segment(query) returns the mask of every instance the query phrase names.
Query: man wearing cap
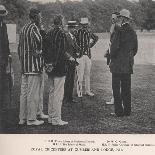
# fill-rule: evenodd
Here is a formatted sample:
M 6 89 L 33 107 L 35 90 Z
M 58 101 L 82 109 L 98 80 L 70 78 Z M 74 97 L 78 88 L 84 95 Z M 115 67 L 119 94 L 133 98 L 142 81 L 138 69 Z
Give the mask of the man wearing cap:
M 30 22 L 23 27 L 19 38 L 18 52 L 21 65 L 22 77 L 21 85 L 20 104 L 20 109 L 19 120 L 20 118 L 19 124 L 21 125 L 26 123 L 27 120 L 27 125 L 40 125 L 44 123 L 44 121 L 42 120 L 37 120 L 37 115 L 39 117 L 38 118 L 45 119 L 49 117 L 43 113 L 43 88 L 44 84 L 43 77 L 42 71 L 43 73 L 43 67 L 44 63 L 42 55 L 42 38 L 40 33 L 39 28 L 41 21 L 41 14 L 39 10 L 32 8 L 29 14 Z
M 78 77 L 77 84 L 77 93 L 78 97 L 82 97 L 82 88 L 83 76 L 85 79 L 85 94 L 89 96 L 94 96 L 94 95 L 90 90 L 90 80 L 91 62 L 91 48 L 95 45 L 98 40 L 98 37 L 90 31 L 88 29 L 89 24 L 88 19 L 89 18 L 81 18 L 81 28 L 77 30 L 76 38 L 78 46 L 80 46 L 81 50 L 80 51 L 79 59 L 78 60 L 79 64 L 77 68 L 77 73 Z
M 65 81 L 64 94 L 64 100 L 65 102 L 70 104 L 74 102 L 75 102 L 77 101 L 73 99 L 73 94 L 74 82 L 76 66 L 78 66 L 78 62 L 76 61 L 76 57 L 77 58 L 79 54 L 80 48 L 77 44 L 75 36 L 76 30 L 74 29 L 78 26 L 76 21 L 68 21 L 68 31 L 67 35 L 68 43 L 68 52 L 75 60 L 74 62 L 68 61 L 67 64 L 67 72 Z
M 7 77 L 6 68 L 7 68 L 9 61 L 8 63 L 10 53 L 9 44 L 8 36 L 7 31 L 7 27 L 4 21 L 5 16 L 9 13 L 7 12 L 6 8 L 2 5 L 0 5 L 0 110 L 1 112 L 2 108 L 6 103 L 4 103 L 8 97 L 6 92 L 8 92 L 7 79 L 6 81 Z
M 64 30 L 64 26 L 65 22 L 64 21 L 64 17 L 60 15 L 56 15 L 54 18 L 54 25 L 52 29 L 47 33 L 46 44 L 47 42 L 47 49 L 45 55 L 46 71 L 48 75 L 48 83 L 50 87 L 49 89 L 49 93 L 48 112 L 49 116 L 48 123 L 55 125 L 63 126 L 68 124 L 68 122 L 62 120 L 61 115 L 62 102 L 64 94 L 64 87 L 66 72 L 66 62 L 69 61 L 75 61 L 75 60 L 71 55 L 67 53 L 68 51 L 68 41 L 66 33 Z
M 133 74 L 134 57 L 136 54 L 138 49 L 138 45 L 137 36 L 135 32 L 131 26 L 130 25 L 130 19 L 131 21 L 130 13 L 128 10 L 124 9 L 120 11 L 119 22 L 121 26 L 121 28 L 116 32 L 117 34 L 113 37 L 110 49 L 111 50 L 110 55 L 111 60 L 110 65 L 110 70 L 112 74 L 112 84 L 114 100 L 115 112 L 116 116 L 120 117 L 125 116 L 129 116 L 131 113 L 131 74 Z
M 112 13 L 111 22 L 112 24 L 110 28 L 110 34 L 109 49 L 105 52 L 107 53 L 103 56 L 106 58 L 107 58 L 107 65 L 111 64 L 110 63 L 110 50 L 111 42 L 113 38 L 116 34 L 115 32 L 119 30 L 116 29 L 119 29 L 120 26 L 117 24 L 118 20 L 119 12 L 114 12 Z M 113 105 L 114 103 L 114 98 L 112 97 L 110 101 L 111 102 L 106 102 L 107 105 Z

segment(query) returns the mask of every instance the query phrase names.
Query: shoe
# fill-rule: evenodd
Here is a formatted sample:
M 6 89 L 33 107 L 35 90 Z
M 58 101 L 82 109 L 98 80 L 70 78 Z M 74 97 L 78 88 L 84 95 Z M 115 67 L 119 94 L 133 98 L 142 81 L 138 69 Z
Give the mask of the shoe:
M 93 97 L 95 95 L 91 92 L 86 92 L 85 95 L 87 95 L 91 97 Z
M 56 125 L 60 126 L 67 125 L 69 123 L 64 121 L 60 120 L 62 121 L 56 122 L 52 122 L 52 125 Z
M 113 104 L 110 100 L 110 102 L 106 102 L 106 105 L 113 105 L 114 103 Z
M 43 112 L 42 114 L 38 115 L 38 118 L 43 119 L 48 119 L 49 116 L 44 114 Z
M 113 105 L 114 103 L 114 99 L 112 98 L 110 102 L 106 102 L 107 105 Z
M 26 122 L 26 120 L 20 120 L 18 124 L 20 125 L 24 125 Z
M 122 114 L 117 115 L 119 114 L 116 115 L 115 113 L 114 113 L 109 114 L 112 116 L 119 117 L 123 117 L 125 115 Z
M 78 103 L 78 101 L 74 99 L 70 102 L 74 103 Z
M 39 121 L 40 120 L 37 120 L 33 121 L 27 121 L 27 125 L 29 126 L 32 125 L 39 126 L 37 125 L 41 125 L 45 122 L 43 120 Z

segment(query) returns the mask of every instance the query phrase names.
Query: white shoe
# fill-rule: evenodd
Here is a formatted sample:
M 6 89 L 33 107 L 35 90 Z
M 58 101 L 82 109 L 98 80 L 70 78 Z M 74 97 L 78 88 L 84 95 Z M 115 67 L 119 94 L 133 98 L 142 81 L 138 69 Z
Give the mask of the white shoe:
M 43 124 L 45 122 L 42 120 L 38 121 L 40 120 L 36 120 L 34 121 L 27 121 L 27 124 L 28 126 L 33 125 L 37 126 Z
M 114 103 L 114 98 L 112 98 L 110 102 L 106 102 L 107 105 L 113 105 Z
M 95 95 L 91 92 L 87 92 L 84 94 L 92 97 Z
M 42 114 L 38 115 L 38 118 L 43 119 L 48 119 L 49 117 L 49 116 L 44 114 L 43 112 Z
M 24 125 L 26 122 L 26 120 L 20 120 L 18 124 L 20 125 Z
M 62 121 L 56 122 L 52 122 L 52 125 L 56 125 L 60 126 L 67 125 L 69 123 L 64 121 L 60 120 Z

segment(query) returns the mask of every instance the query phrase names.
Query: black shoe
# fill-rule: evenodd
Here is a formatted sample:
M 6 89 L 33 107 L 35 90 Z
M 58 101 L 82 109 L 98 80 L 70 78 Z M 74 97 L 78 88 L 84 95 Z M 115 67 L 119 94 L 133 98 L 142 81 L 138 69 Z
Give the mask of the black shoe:
M 126 113 L 126 114 L 123 115 L 125 116 L 130 116 L 130 113 Z
M 117 117 L 123 117 L 125 115 L 122 114 L 118 114 L 112 113 L 109 115 Z

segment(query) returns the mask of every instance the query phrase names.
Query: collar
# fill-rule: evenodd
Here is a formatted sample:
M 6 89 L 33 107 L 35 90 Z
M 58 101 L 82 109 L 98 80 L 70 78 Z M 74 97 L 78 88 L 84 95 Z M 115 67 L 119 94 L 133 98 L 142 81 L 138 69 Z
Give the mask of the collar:
M 124 22 L 126 23 L 122 23 L 121 26 L 123 26 L 127 24 L 129 24 L 129 22 Z

